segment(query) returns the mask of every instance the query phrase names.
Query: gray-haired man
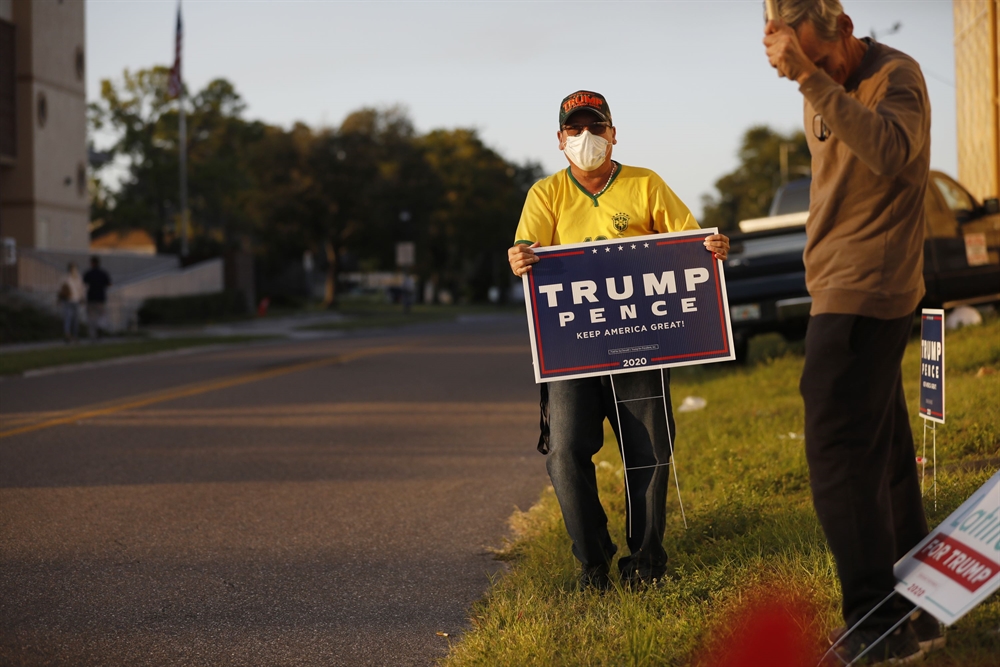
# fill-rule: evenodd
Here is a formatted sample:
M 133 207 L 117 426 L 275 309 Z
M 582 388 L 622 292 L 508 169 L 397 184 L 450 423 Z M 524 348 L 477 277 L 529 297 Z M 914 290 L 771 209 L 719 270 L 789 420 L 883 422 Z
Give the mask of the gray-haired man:
M 929 175 L 930 143 L 930 105 L 919 65 L 909 56 L 872 40 L 853 36 L 853 24 L 837 0 L 777 0 L 780 19 L 767 22 L 764 41 L 769 62 L 784 76 L 797 82 L 804 99 L 804 125 L 812 156 L 813 177 L 805 263 L 807 285 L 814 302 L 806 342 L 806 358 L 800 388 L 805 404 L 806 448 L 814 505 L 835 559 L 843 593 L 843 616 L 849 627 L 873 612 L 837 649 L 845 660 L 852 660 L 870 647 L 865 661 L 902 663 L 922 659 L 924 649 L 943 642 L 936 620 L 921 614 L 878 641 L 912 607 L 898 597 L 875 609 L 894 589 L 893 563 L 928 533 L 899 369 L 916 308 L 923 295 L 924 196 Z

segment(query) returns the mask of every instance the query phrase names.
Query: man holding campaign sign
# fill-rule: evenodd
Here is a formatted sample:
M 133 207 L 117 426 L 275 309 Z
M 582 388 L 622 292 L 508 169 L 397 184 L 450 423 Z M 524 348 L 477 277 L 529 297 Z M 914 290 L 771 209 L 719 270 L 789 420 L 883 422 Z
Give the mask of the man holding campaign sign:
M 777 16 L 768 17 L 764 40 L 768 61 L 783 76 L 797 83 L 804 99 L 804 126 L 812 157 L 812 181 L 805 253 L 806 283 L 813 300 L 800 388 L 805 403 L 805 441 L 814 505 L 837 565 L 843 596 L 843 617 L 851 630 L 836 649 L 845 663 L 856 660 L 905 662 L 922 658 L 925 649 L 941 643 L 940 627 L 928 614 L 919 614 L 912 623 L 904 618 L 913 607 L 898 598 L 879 606 L 896 586 L 892 565 L 928 534 L 902 382 L 901 363 L 917 306 L 923 296 L 924 198 L 930 173 L 930 107 L 921 68 L 911 57 L 871 39 L 854 37 L 852 22 L 837 0 L 776 0 Z
M 603 420 L 609 418 L 621 448 L 625 469 L 627 541 L 631 552 L 617 561 L 623 585 L 654 583 L 665 574 L 667 556 L 663 546 L 668 472 L 675 436 L 667 371 L 642 368 L 669 365 L 673 342 L 683 337 L 699 339 L 709 331 L 714 337 L 691 355 L 730 359 L 732 348 L 719 264 L 728 255 L 729 241 L 724 235 L 703 233 L 686 206 L 653 171 L 619 164 L 611 158 L 617 139 L 608 103 L 600 93 L 579 90 L 562 100 L 557 139 L 569 162 L 568 168 L 536 183 L 529 192 L 508 258 L 513 273 L 528 278 L 536 380 L 542 383 L 542 437 L 538 448 L 548 455 L 547 466 L 573 546 L 573 552 L 582 565 L 580 588 L 608 589 L 611 562 L 617 550 L 607 529 L 607 517 L 599 501 L 593 457 L 603 446 Z M 684 262 L 665 266 L 662 256 L 675 250 Z M 671 232 L 690 232 L 670 239 L 658 236 Z M 630 372 L 611 377 L 608 372 Z

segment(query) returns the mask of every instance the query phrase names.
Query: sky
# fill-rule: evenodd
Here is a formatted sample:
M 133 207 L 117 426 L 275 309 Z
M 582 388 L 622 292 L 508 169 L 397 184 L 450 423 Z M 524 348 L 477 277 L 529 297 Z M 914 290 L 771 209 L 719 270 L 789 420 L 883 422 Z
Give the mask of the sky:
M 184 77 L 190 91 L 197 91 L 216 77 L 230 80 L 247 103 L 245 117 L 288 127 L 298 120 L 314 127 L 337 127 L 349 113 L 363 107 L 405 106 L 419 133 L 441 128 L 475 128 L 486 144 L 511 161 L 539 161 L 547 174 L 567 166 L 557 146 L 558 106 L 564 96 L 580 88 L 605 94 L 617 129 L 616 161 L 655 170 L 699 217 L 702 195 L 714 192 L 714 181 L 738 166 L 737 153 L 742 135 L 751 125 L 766 124 L 784 133 L 802 128 L 802 99 L 795 83 L 779 78 L 764 56 L 761 0 L 485 0 L 352 0 L 183 0 Z M 875 31 L 879 40 L 914 57 L 923 69 L 932 106 L 932 168 L 957 176 L 952 0 L 841 0 L 860 37 Z M 120 79 L 123 71 L 172 64 L 177 0 L 86 0 L 87 97 L 97 99 L 101 79 Z

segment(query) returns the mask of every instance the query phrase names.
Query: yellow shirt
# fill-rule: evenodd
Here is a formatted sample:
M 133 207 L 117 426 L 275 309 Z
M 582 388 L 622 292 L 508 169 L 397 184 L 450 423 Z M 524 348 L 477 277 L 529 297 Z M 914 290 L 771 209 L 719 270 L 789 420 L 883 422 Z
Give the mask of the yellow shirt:
M 596 196 L 586 191 L 576 180 L 568 168 L 535 183 L 529 191 L 515 235 L 515 243 L 535 243 L 547 246 L 698 229 L 699 225 L 686 206 L 655 172 L 641 168 L 621 165 L 605 190 Z

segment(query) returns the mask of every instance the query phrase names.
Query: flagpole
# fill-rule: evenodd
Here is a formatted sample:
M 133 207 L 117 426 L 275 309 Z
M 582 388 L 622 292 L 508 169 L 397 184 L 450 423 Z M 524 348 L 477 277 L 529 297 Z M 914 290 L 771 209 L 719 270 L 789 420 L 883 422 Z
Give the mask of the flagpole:
M 181 13 L 181 0 L 178 0 L 177 9 L 177 24 L 175 62 L 174 66 L 179 104 L 179 166 L 181 222 L 181 259 L 186 259 L 189 254 L 189 222 L 187 178 L 187 145 L 186 112 L 185 108 L 186 94 L 182 73 L 182 62 L 183 36 Z
M 187 149 L 185 99 L 185 92 L 182 83 L 179 101 L 179 152 L 180 186 L 181 228 L 181 258 L 187 258 L 189 253 L 189 224 L 187 198 Z

